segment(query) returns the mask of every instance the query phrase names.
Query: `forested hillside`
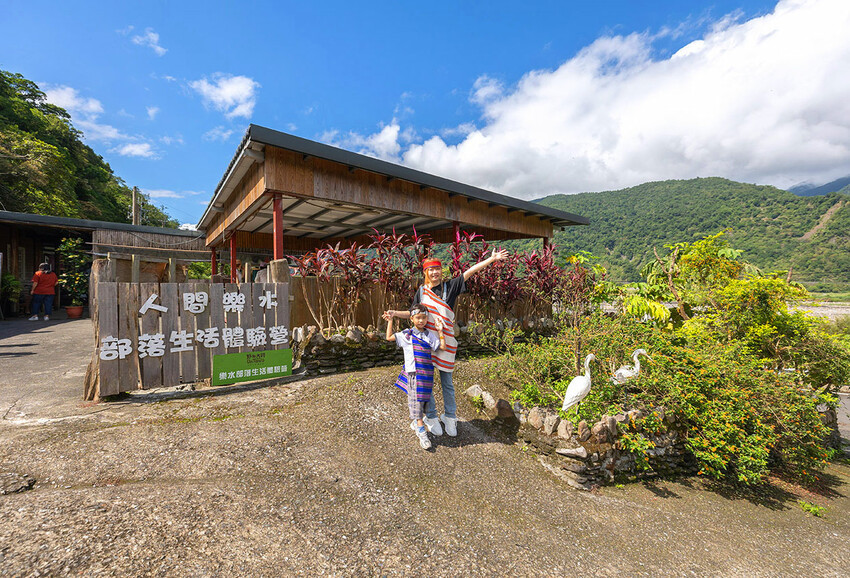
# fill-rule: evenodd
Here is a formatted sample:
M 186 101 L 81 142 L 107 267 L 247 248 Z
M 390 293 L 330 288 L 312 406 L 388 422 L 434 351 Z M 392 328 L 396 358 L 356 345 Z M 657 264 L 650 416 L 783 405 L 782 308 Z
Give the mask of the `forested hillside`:
M 850 287 L 850 196 L 838 193 L 804 198 L 769 186 L 750 185 L 719 178 L 703 178 L 690 180 L 653 182 L 618 191 L 551 196 L 538 201 L 545 205 L 587 217 L 592 223 L 587 227 L 572 227 L 556 234 L 556 242 L 568 251 L 588 251 L 599 257 L 615 281 L 638 281 L 640 267 L 653 257 L 653 246 L 662 251 L 662 245 L 694 240 L 730 227 L 729 240 L 732 246 L 745 251 L 744 258 L 767 271 L 793 269 L 793 279 L 804 282 L 816 290 L 845 290 Z
M 80 140 L 81 133 L 72 126 L 68 112 L 47 102 L 44 94 L 37 85 L 20 75 L 0 70 L 0 210 L 121 222 L 129 222 L 131 191 L 102 158 Z M 179 224 L 161 210 L 142 199 L 141 213 L 142 224 L 175 227 Z

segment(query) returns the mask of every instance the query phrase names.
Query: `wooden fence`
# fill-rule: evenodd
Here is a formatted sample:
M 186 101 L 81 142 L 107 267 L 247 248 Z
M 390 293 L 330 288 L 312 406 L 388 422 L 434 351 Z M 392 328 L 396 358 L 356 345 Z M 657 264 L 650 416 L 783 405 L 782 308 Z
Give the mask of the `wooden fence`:
M 91 311 L 95 334 L 95 350 L 86 375 L 85 399 L 94 399 L 129 391 L 197 382 L 212 377 L 213 356 L 230 353 L 289 348 L 290 308 L 289 283 L 224 284 L 220 283 L 126 283 L 102 282 L 96 284 Z

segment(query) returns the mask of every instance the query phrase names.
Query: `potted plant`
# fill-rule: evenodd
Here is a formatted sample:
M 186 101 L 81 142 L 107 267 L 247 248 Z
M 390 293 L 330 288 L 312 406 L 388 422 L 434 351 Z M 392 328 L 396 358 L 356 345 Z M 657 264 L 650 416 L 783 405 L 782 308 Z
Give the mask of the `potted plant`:
M 7 312 L 12 313 L 16 312 L 22 289 L 20 281 L 13 275 L 9 273 L 4 273 L 0 279 L 0 307 L 6 306 L 5 308 Z
M 84 302 L 83 298 L 88 294 L 88 276 L 84 271 L 89 259 L 83 250 L 83 241 L 79 238 L 64 238 L 57 250 L 62 259 L 63 271 L 59 276 L 59 284 L 65 289 L 71 304 L 65 307 L 69 319 L 79 318 L 82 314 Z

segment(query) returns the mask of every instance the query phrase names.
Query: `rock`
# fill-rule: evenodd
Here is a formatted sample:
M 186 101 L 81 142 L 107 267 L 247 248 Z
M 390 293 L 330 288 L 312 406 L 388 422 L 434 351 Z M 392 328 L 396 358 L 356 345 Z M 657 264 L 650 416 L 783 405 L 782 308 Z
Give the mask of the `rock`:
M 532 427 L 539 430 L 543 427 L 543 422 L 546 416 L 544 409 L 539 407 L 534 407 L 529 411 L 528 418 L 528 424 Z
M 628 417 L 630 421 L 636 421 L 641 419 L 645 416 L 644 415 L 642 411 L 637 409 L 633 409 L 628 412 Z
M 477 383 L 467 389 L 464 394 L 470 398 L 479 397 L 483 394 L 483 389 Z
M 292 330 L 292 342 L 296 343 L 301 342 L 304 336 L 304 329 L 300 327 L 297 327 Z
M 332 343 L 340 344 L 345 342 L 346 338 L 346 337 L 340 334 L 335 334 L 330 337 L 329 341 Z
M 588 454 L 587 450 L 584 447 L 580 446 L 576 448 L 560 448 L 556 450 L 557 454 L 572 458 L 585 459 Z
M 605 423 L 608 430 L 610 439 L 614 439 L 618 433 L 618 422 L 614 417 L 610 416 L 604 416 L 603 420 Z
M 664 422 L 666 415 L 666 414 L 665 410 L 663 406 L 659 406 L 654 409 L 654 412 L 659 420 L 659 421 Z
M 578 425 L 578 437 L 579 441 L 586 441 L 591 437 L 591 432 L 585 420 L 581 420 Z
M 516 415 L 510 403 L 503 399 L 498 399 L 496 404 L 496 408 L 497 416 L 501 418 L 515 418 Z
M 345 337 L 347 341 L 354 343 L 359 343 L 363 341 L 364 337 L 364 333 L 358 326 L 350 328 Z
M 571 439 L 573 432 L 573 427 L 571 423 L 567 420 L 561 420 L 558 426 L 557 434 L 560 438 L 565 439 Z
M 588 467 L 582 462 L 570 459 L 565 461 L 561 466 L 564 470 L 578 474 L 586 473 Z
M 0 495 L 4 495 L 14 493 L 18 493 L 27 491 L 31 489 L 35 482 L 34 478 L 28 475 L 11 472 L 4 473 L 0 473 Z
M 547 435 L 553 435 L 557 430 L 559 424 L 561 420 L 557 413 L 553 412 L 547 412 L 546 416 L 543 421 L 543 426 L 542 431 Z
M 598 422 L 591 428 L 591 432 L 596 439 L 598 443 L 604 443 L 608 438 L 608 430 L 606 424 L 602 422 Z
M 618 423 L 623 423 L 628 421 L 628 416 L 624 413 L 619 413 L 614 416 L 614 418 L 617 422 Z
M 315 347 L 324 345 L 328 341 L 324 337 L 322 333 L 318 331 L 314 331 L 316 332 L 308 333 L 308 338 L 310 345 Z
M 487 410 L 495 410 L 496 406 L 496 401 L 494 397 L 489 392 L 483 391 L 481 396 L 484 406 Z

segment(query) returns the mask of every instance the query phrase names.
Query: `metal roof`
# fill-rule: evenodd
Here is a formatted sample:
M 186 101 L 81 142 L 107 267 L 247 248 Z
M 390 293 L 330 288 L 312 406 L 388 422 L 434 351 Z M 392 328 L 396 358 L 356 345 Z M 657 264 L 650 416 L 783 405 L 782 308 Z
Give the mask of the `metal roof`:
M 197 238 L 203 235 L 198 231 L 189 231 L 177 229 L 101 221 L 23 213 L 4 211 L 0 211 L 0 222 L 7 222 L 88 231 L 93 231 L 98 229 L 119 230 L 140 233 L 163 234 Z
M 256 125 L 251 123 L 198 225 L 202 230 L 216 207 L 220 207 L 242 176 L 246 154 L 258 155 L 257 149 L 267 145 L 343 164 L 351 170 L 358 169 L 448 192 L 450 196 L 459 196 L 488 203 L 492 207 L 503 207 L 552 221 L 555 228 L 590 224 L 586 218 L 531 202 L 521 200 L 382 160 Z M 316 198 L 313 209 L 309 201 L 291 199 L 284 207 L 284 221 L 289 231 L 297 224 L 302 235 L 316 238 L 353 236 L 371 231 L 372 227 L 386 228 L 392 224 L 403 230 L 415 226 L 419 232 L 451 226 L 451 221 L 410 215 L 406 216 L 337 203 L 332 207 Z M 238 226 L 244 230 L 260 232 L 271 229 L 270 201 Z

